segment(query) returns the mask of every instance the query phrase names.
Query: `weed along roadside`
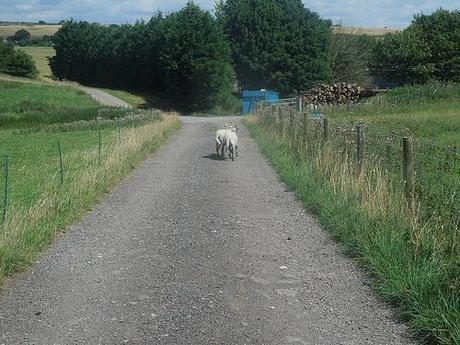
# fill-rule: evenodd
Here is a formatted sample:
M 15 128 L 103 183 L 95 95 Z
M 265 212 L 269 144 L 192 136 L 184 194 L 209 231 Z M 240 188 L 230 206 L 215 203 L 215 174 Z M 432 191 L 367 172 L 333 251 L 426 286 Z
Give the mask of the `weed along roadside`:
M 37 122 L 36 127 L 21 128 L 21 122 L 16 122 L 16 128 L 12 127 L 13 121 L 8 123 L 8 129 L 1 129 L 0 145 L 2 157 L 2 177 L 0 183 L 2 193 L 0 235 L 0 279 L 23 268 L 34 260 L 39 252 L 52 242 L 56 233 L 78 219 L 96 203 L 100 198 L 150 154 L 156 150 L 171 134 L 181 126 L 181 121 L 176 114 L 151 111 L 116 110 L 100 112 L 104 118 L 96 120 L 97 111 L 92 119 L 86 120 L 87 110 L 81 110 L 82 120 L 66 123 L 57 117 L 58 123 L 38 123 L 40 116 L 36 116 Z M 43 118 L 50 119 L 45 112 L 58 113 L 52 106 L 44 110 Z M 80 114 L 75 110 L 72 120 Z
M 429 160 L 427 153 L 419 154 L 419 150 L 433 148 L 434 143 L 405 134 L 390 139 L 388 135 L 380 137 L 375 136 L 378 129 L 353 123 L 346 126 L 343 119 L 329 118 L 325 121 L 313 119 L 308 112 L 300 114 L 289 109 L 273 110 L 270 106 L 245 119 L 251 133 L 282 179 L 317 217 L 349 254 L 356 257 L 374 278 L 374 288 L 388 302 L 398 307 L 400 314 L 408 323 L 418 338 L 429 343 L 444 344 L 456 344 L 460 342 L 459 253 L 458 205 L 455 192 L 458 187 L 458 153 L 448 146 L 437 145 L 436 150 L 432 149 Z M 430 176 L 438 171 L 432 162 L 436 158 L 445 163 L 441 181 L 432 180 Z M 439 204 L 438 198 L 432 198 L 441 193 L 445 196 L 444 204 Z M 295 120 L 289 118 L 294 113 Z

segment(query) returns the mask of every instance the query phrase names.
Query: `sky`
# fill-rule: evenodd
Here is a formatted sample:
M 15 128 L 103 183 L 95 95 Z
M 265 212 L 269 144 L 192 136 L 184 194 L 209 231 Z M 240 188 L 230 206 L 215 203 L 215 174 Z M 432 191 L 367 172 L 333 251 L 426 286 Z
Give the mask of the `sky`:
M 49 22 L 55 22 L 65 19 L 73 18 L 77 20 L 82 20 L 106 23 L 131 23 L 140 18 L 150 18 L 152 14 L 158 11 L 168 13 L 181 8 L 188 0 L 0 0 L 0 21 L 34 21 L 43 20 Z M 303 0 L 306 6 L 318 13 L 324 18 L 330 19 L 336 24 L 341 24 L 345 26 L 355 26 L 403 28 L 409 25 L 414 14 L 422 12 L 428 14 L 440 7 L 451 10 L 460 8 L 459 0 L 360 0 Z M 215 0 L 195 0 L 201 7 L 209 10 L 213 9 Z

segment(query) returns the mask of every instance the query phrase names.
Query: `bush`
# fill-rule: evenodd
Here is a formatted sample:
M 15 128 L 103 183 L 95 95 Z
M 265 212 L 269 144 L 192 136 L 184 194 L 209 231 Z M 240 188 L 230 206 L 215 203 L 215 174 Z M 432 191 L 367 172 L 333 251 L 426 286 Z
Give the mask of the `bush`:
M 32 78 L 36 77 L 38 75 L 38 71 L 33 60 L 31 56 L 20 50 L 14 50 L 12 43 L 4 43 L 0 42 L 0 72 L 16 76 Z
M 14 35 L 7 38 L 7 41 L 17 44 L 21 46 L 26 46 L 30 44 L 31 40 L 31 35 L 28 31 L 24 29 L 19 29 L 21 30 L 16 31 Z
M 38 75 L 38 71 L 35 65 L 35 63 L 32 57 L 26 53 L 18 49 L 10 58 L 7 62 L 6 70 L 12 75 L 30 78 L 34 78 Z
M 430 15 L 416 15 L 410 27 L 399 33 L 386 35 L 384 39 L 377 43 L 373 53 L 372 68 L 375 74 L 401 83 L 421 83 L 432 80 L 460 81 L 460 10 L 450 11 L 440 9 Z

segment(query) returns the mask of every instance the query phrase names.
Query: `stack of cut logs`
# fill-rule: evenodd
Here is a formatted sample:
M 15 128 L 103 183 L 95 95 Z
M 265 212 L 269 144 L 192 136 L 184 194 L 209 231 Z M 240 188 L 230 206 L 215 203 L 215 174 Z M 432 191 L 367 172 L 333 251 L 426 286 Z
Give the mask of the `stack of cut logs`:
M 304 103 L 318 105 L 330 105 L 341 104 L 356 103 L 363 98 L 375 95 L 375 91 L 373 89 L 356 84 L 352 84 L 343 82 L 335 83 L 330 85 L 320 84 L 305 92 L 300 93 Z

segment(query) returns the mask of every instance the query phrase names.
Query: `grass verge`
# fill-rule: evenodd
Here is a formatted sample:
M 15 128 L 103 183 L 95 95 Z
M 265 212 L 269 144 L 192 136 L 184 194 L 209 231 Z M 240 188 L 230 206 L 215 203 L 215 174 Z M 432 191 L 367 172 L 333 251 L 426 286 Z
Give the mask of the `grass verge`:
M 0 279 L 7 275 L 25 267 L 34 260 L 39 252 L 53 241 L 55 234 L 78 219 L 114 185 L 135 168 L 137 164 L 159 147 L 171 133 L 181 126 L 180 118 L 174 114 L 164 114 L 160 120 L 154 120 L 137 127 L 122 128 L 120 135 L 116 127 L 107 128 L 102 131 L 102 153 L 99 161 L 98 132 L 93 129 L 55 133 L 41 132 L 29 134 L 20 134 L 3 131 L 12 143 L 17 143 L 10 148 L 11 162 L 10 172 L 11 184 L 11 191 L 6 224 L 0 225 Z M 60 183 L 56 143 L 58 139 L 62 142 L 64 154 L 64 182 Z
M 409 324 L 416 336 L 424 342 L 431 344 L 460 344 L 460 265 L 455 253 L 436 252 L 433 248 L 431 234 L 426 233 L 404 216 L 404 202 L 398 193 L 394 193 L 385 183 L 384 174 L 376 169 L 370 169 L 367 179 L 357 178 L 347 161 L 335 155 L 333 150 L 320 151 L 323 154 L 309 154 L 293 150 L 290 141 L 263 126 L 256 118 L 251 117 L 246 120 L 246 124 L 262 151 L 270 161 L 283 181 L 292 189 L 308 209 L 317 216 L 322 224 L 341 244 L 347 253 L 357 258 L 375 279 L 375 289 L 384 299 L 399 308 L 401 315 Z

